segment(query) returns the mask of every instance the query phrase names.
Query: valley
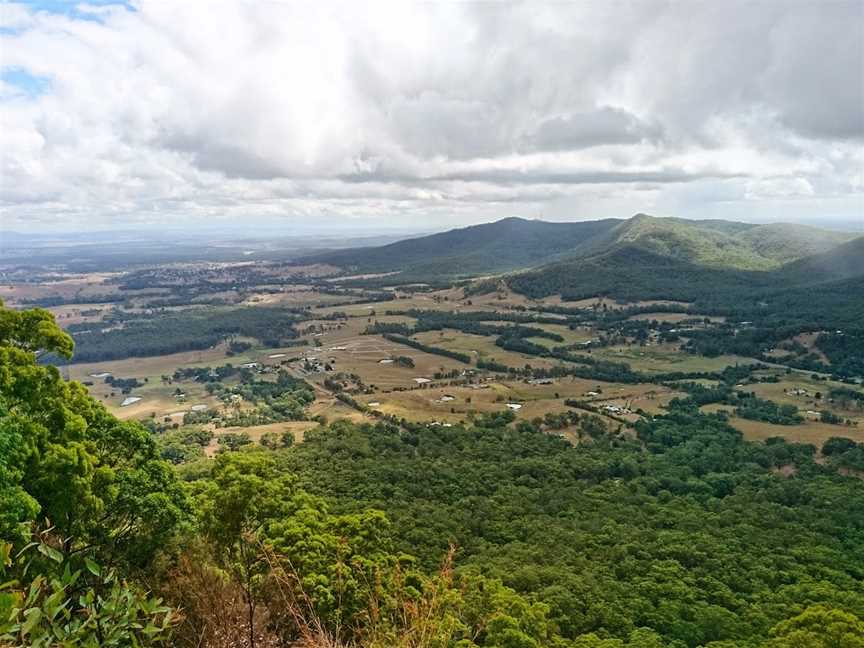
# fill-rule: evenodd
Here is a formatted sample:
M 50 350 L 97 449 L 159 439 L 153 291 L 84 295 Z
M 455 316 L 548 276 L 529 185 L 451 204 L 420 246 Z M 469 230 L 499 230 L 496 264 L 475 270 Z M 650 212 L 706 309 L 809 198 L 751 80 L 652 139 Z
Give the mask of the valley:
M 561 2 L 356 2 L 100 0 L 0 0 L 0 648 L 864 648 L 864 0 Z
M 609 430 L 630 429 L 638 419 L 667 412 L 671 400 L 686 400 L 692 384 L 729 387 L 721 403 L 701 405 L 704 411 L 720 412 L 749 439 L 782 438 L 817 445 L 836 435 L 864 443 L 864 412 L 859 405 L 830 397 L 840 389 L 861 393 L 861 348 L 853 349 L 852 371 L 839 370 L 821 348 L 863 311 L 846 290 L 839 294 L 843 304 L 830 313 L 797 300 L 790 270 L 808 263 L 826 267 L 820 256 L 832 245 L 844 252 L 832 254 L 822 297 L 830 299 L 834 283 L 848 281 L 862 237 L 803 228 L 754 227 L 745 224 L 658 219 L 639 214 L 631 220 L 551 224 L 514 219 L 356 252 L 352 249 L 292 261 L 184 262 L 84 273 L 61 268 L 17 282 L 14 268 L 7 268 L 3 296 L 12 307 L 46 306 L 76 340 L 76 354 L 62 373 L 87 385 L 92 395 L 121 419 L 144 421 L 153 431 L 201 429 L 214 437 L 241 432 L 253 440 L 298 420 L 322 423 L 338 420 L 442 425 L 465 424 L 479 415 L 513 411 L 515 419 L 543 426 L 542 419 L 569 411 L 592 411 Z M 244 383 L 274 381 L 281 373 L 306 384 L 314 398 L 305 406 L 278 414 L 241 394 Z M 436 266 L 442 249 L 452 256 L 455 238 L 477 250 L 471 261 L 478 278 L 455 277 L 443 286 L 439 274 L 395 269 L 403 254 L 418 254 Z M 797 409 L 802 419 L 793 426 L 737 417 L 728 395 L 746 394 Z M 534 265 L 551 254 L 551 263 L 534 271 L 488 274 L 527 259 Z M 513 235 L 537 239 L 537 248 L 520 246 L 518 259 L 506 256 Z M 560 241 L 563 232 L 572 260 L 561 261 L 557 248 L 545 248 L 544 237 Z M 737 296 L 765 294 L 758 307 L 749 308 Z M 769 300 L 791 300 L 795 307 L 776 313 Z M 705 256 L 708 248 L 728 252 L 727 260 Z M 223 379 L 212 372 L 228 366 L 232 374 Z M 773 287 L 775 273 L 785 280 Z
M 62 483 L 39 497 L 62 518 L 69 486 L 85 491 L 65 526 L 106 546 L 102 560 L 147 561 L 148 580 L 173 608 L 153 613 L 178 645 L 290 645 L 308 626 L 311 646 L 414 646 L 410 643 L 364 643 L 369 631 L 410 638 L 416 630 L 415 606 L 429 606 L 426 624 L 472 645 L 577 648 L 755 648 L 800 614 L 822 614 L 822 601 L 864 611 L 860 580 L 864 426 L 864 238 L 842 233 L 636 216 L 629 220 L 552 224 L 514 219 L 368 248 L 293 252 L 277 259 L 212 259 L 212 252 L 127 266 L 101 254 L 29 269 L 14 259 L 1 261 L 0 357 L 13 371 L 0 371 L 0 424 L 9 411 L 23 423 L 0 428 L 7 435 L 23 430 L 45 448 L 31 455 L 43 476 L 57 474 Z M 7 530 L 27 511 L 27 499 L 5 487 L 0 469 L 0 495 L 21 504 L 7 513 Z M 105 537 L 86 502 L 111 502 L 101 519 L 124 533 Z M 286 604 L 273 586 L 308 602 Z M 382 592 L 400 602 L 377 608 Z

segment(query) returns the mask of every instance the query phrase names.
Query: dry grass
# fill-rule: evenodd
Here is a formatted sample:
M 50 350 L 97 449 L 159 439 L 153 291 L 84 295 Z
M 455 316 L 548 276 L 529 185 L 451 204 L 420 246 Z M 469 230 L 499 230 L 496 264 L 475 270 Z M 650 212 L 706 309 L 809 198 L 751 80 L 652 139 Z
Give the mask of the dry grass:
M 467 354 L 472 357 L 475 364 L 477 360 L 489 361 L 493 360 L 511 366 L 521 367 L 528 363 L 535 367 L 551 367 L 558 363 L 551 360 L 531 355 L 505 350 L 495 345 L 495 337 L 470 334 L 450 329 L 445 329 L 441 331 L 431 331 L 420 333 L 414 336 L 415 339 L 425 344 Z
M 634 408 L 640 407 L 648 411 L 659 411 L 676 393 L 662 386 L 648 384 L 628 385 L 566 377 L 547 385 L 534 385 L 516 381 L 492 381 L 482 384 L 482 388 L 476 389 L 469 386 L 452 386 L 442 385 L 388 393 L 377 393 L 357 398 L 365 403 L 379 402 L 372 409 L 414 422 L 438 421 L 444 423 L 456 423 L 468 420 L 470 413 L 487 413 L 505 411 L 508 401 L 523 405 L 516 413 L 517 420 L 530 420 L 550 412 L 564 412 L 570 408 L 563 403 L 567 399 L 595 400 L 600 404 L 630 404 Z M 588 397 L 586 393 L 599 390 L 603 393 L 596 397 Z M 451 396 L 454 400 L 441 400 L 446 396 Z
M 754 440 L 762 440 L 772 437 L 783 437 L 789 441 L 801 443 L 812 443 L 819 449 L 825 441 L 832 437 L 844 437 L 852 439 L 859 443 L 864 441 L 864 428 L 825 424 L 817 421 L 806 421 L 799 425 L 792 426 L 776 425 L 759 421 L 754 421 L 732 417 L 729 424 L 742 432 L 747 439 Z

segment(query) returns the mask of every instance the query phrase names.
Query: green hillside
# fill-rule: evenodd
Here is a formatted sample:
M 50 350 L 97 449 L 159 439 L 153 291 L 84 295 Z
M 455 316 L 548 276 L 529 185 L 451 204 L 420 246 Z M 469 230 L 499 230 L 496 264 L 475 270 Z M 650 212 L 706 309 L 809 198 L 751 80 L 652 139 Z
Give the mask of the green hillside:
M 302 263 L 315 262 L 333 264 L 348 273 L 400 273 L 387 281 L 428 280 L 433 277 L 463 277 L 525 269 L 565 260 L 594 257 L 620 248 L 639 249 L 655 255 L 702 266 L 743 270 L 774 270 L 791 261 L 826 252 L 850 239 L 854 235 L 791 224 L 758 225 L 720 220 L 689 220 L 677 218 L 661 218 L 638 214 L 627 220 L 611 219 L 570 223 L 552 223 L 513 218 L 397 242 L 384 246 L 342 250 L 317 254 L 299 259 Z
M 864 236 L 861 236 L 825 252 L 797 260 L 784 266 L 782 270 L 782 276 L 791 282 L 802 283 L 811 283 L 833 279 L 860 277 L 864 276 Z
M 564 301 L 602 296 L 625 300 L 666 299 L 692 302 L 700 311 L 727 314 L 736 313 L 746 318 L 779 325 L 805 321 L 827 327 L 848 326 L 858 327 L 864 319 L 864 237 L 859 237 L 828 252 L 802 259 L 770 271 L 759 271 L 704 265 L 677 258 L 671 254 L 659 254 L 634 244 L 619 246 L 599 255 L 554 263 L 534 270 L 511 275 L 506 281 L 513 290 L 533 298 L 560 295 Z
M 756 225 L 726 221 L 696 221 L 674 218 L 658 218 L 639 213 L 616 228 L 616 244 L 631 244 L 661 255 L 703 265 L 751 270 L 768 270 L 777 268 L 785 263 L 811 255 L 826 252 L 836 246 L 849 240 L 853 235 L 847 233 L 828 231 L 806 226 L 791 224 Z
M 426 275 L 444 274 L 449 276 L 472 275 L 512 270 L 546 263 L 563 255 L 572 255 L 591 248 L 591 242 L 609 232 L 623 221 L 612 219 L 571 223 L 552 223 L 514 218 L 508 218 L 496 222 L 452 230 L 438 234 L 401 241 L 384 246 L 334 251 L 302 258 L 303 263 L 316 262 L 332 264 L 351 272 L 387 272 L 398 271 L 407 276 L 422 277 Z
M 724 286 L 726 290 L 744 290 L 755 285 L 770 286 L 769 273 L 708 267 L 677 258 L 671 254 L 662 254 L 634 244 L 626 244 L 596 256 L 554 263 L 533 271 L 516 274 L 507 279 L 507 283 L 517 292 L 536 298 L 558 294 L 565 300 L 576 300 L 597 296 L 610 296 L 622 299 L 659 299 L 692 300 L 705 293 L 708 286 Z
M 740 233 L 736 237 L 761 256 L 782 263 L 787 263 L 801 258 L 826 252 L 837 246 L 849 241 L 854 235 L 844 232 L 831 231 L 803 225 L 786 223 L 777 223 L 753 227 Z

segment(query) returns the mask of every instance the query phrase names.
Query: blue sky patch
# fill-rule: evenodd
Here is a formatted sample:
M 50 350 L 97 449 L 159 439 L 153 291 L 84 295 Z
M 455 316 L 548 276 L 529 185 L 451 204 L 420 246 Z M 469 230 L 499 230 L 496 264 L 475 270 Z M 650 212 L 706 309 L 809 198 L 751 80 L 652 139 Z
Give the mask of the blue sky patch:
M 0 70 L 0 78 L 5 83 L 17 88 L 23 94 L 29 97 L 36 97 L 49 91 L 51 84 L 49 78 L 33 75 L 23 68 L 17 67 L 8 67 Z
M 42 11 L 65 16 L 78 20 L 87 20 L 101 23 L 102 17 L 98 14 L 77 9 L 82 4 L 101 7 L 114 6 L 124 7 L 131 11 L 136 10 L 130 0 L 19 0 L 19 3 L 35 11 Z

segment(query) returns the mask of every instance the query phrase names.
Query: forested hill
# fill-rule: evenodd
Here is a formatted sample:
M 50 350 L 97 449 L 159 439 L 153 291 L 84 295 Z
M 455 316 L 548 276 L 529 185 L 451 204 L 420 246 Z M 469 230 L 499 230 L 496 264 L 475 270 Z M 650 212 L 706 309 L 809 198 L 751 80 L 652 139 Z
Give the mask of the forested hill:
M 557 262 L 590 258 L 624 249 L 638 250 L 698 266 L 766 271 L 812 255 L 824 254 L 854 238 L 852 234 L 790 224 L 757 225 L 723 220 L 694 221 L 676 218 L 661 218 L 638 214 L 627 220 L 612 219 L 566 223 L 552 223 L 509 218 L 495 222 L 397 242 L 384 246 L 335 251 L 302 258 L 301 262 L 322 262 L 337 266 L 349 273 L 371 273 L 398 272 L 399 276 L 390 280 L 427 280 L 432 277 L 457 277 L 526 269 Z
M 781 274 L 789 281 L 807 283 L 836 279 L 844 279 L 864 276 L 864 236 L 860 236 L 829 251 L 801 259 L 784 266 Z
M 424 274 L 471 275 L 512 270 L 547 263 L 557 257 L 594 250 L 614 228 L 624 221 L 614 219 L 569 223 L 552 223 L 514 218 L 507 218 L 495 222 L 447 231 L 442 233 L 401 241 L 384 246 L 342 250 L 305 257 L 301 261 L 333 264 L 351 272 L 382 272 L 399 271 L 406 275 L 419 276 Z
M 778 268 L 784 264 L 811 255 L 824 253 L 853 238 L 853 234 L 826 230 L 800 225 L 784 223 L 761 225 L 719 220 L 694 221 L 676 218 L 656 218 L 641 213 L 617 226 L 610 246 L 631 245 L 665 256 L 705 266 L 751 270 L 769 270 Z
M 864 319 L 864 236 L 842 245 L 827 253 L 805 258 L 771 271 L 744 270 L 703 265 L 652 252 L 635 245 L 624 245 L 599 255 L 550 264 L 532 271 L 513 274 L 505 280 L 514 291 L 533 298 L 560 295 L 566 301 L 602 296 L 625 300 L 664 299 L 688 301 L 703 312 L 728 315 L 737 314 L 746 319 L 760 319 L 767 325 L 769 319 L 773 325 L 807 322 L 826 327 L 852 326 L 857 328 Z

